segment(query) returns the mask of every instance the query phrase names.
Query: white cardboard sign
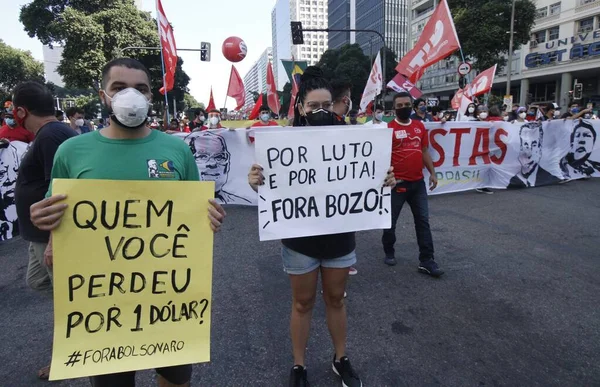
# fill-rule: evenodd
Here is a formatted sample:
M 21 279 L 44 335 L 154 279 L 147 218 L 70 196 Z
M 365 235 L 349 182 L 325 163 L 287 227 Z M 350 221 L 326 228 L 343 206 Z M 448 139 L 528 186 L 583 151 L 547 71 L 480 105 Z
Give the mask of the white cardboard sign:
M 391 206 L 390 187 L 382 187 L 391 163 L 392 130 L 388 128 L 353 128 L 338 126 L 312 128 L 296 128 L 288 130 L 256 130 L 256 161 L 264 167 L 265 184 L 259 188 L 259 233 L 261 241 L 330 234 L 373 229 L 385 229 L 391 226 Z

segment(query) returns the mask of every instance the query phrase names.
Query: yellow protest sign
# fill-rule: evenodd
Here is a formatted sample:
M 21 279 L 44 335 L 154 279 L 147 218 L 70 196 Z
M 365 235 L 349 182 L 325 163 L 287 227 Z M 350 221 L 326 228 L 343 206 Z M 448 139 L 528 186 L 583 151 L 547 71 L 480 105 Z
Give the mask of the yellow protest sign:
M 60 226 L 53 234 L 54 260 L 54 340 L 50 379 L 54 380 L 210 361 L 210 347 L 213 235 L 207 218 L 208 200 L 214 196 L 214 182 L 164 181 L 53 180 L 53 194 L 67 194 L 68 208 Z

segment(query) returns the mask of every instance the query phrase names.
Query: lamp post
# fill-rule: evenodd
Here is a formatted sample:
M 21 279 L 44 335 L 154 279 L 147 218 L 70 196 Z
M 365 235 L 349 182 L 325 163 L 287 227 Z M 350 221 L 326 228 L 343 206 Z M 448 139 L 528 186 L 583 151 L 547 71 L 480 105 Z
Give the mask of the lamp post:
M 511 95 L 511 86 L 512 64 L 513 51 L 514 39 L 514 30 L 515 10 L 515 6 L 516 0 L 512 0 L 511 24 L 510 29 L 509 53 L 508 57 L 507 70 L 507 77 L 506 96 Z

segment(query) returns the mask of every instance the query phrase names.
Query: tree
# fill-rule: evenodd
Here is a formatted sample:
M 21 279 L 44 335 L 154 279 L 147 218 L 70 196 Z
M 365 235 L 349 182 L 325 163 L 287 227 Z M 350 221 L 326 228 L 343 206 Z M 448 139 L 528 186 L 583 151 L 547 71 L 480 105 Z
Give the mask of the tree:
M 84 115 L 86 119 L 92 119 L 97 117 L 101 110 L 101 104 L 100 99 L 98 95 L 93 94 L 91 95 L 81 95 L 75 98 L 75 106 L 82 109 L 84 111 Z
M 200 103 L 190 94 L 185 92 L 184 97 L 184 106 L 183 110 L 187 110 L 200 107 L 201 103 Z
M 128 56 L 138 59 L 150 69 L 154 100 L 157 106 L 162 106 L 163 96 L 157 92 L 162 85 L 162 71 L 159 51 L 129 50 L 124 53 L 120 50 L 126 47 L 159 47 L 159 39 L 156 21 L 147 12 L 139 11 L 132 0 L 34 0 L 21 8 L 20 19 L 30 37 L 36 37 L 45 45 L 63 45 L 63 57 L 57 69 L 68 87 L 100 89 L 101 68 L 112 59 L 122 56 Z M 171 102 L 174 97 L 178 105 L 185 103 L 183 99 L 190 79 L 181 68 L 182 60 L 179 60 L 175 77 L 175 86 L 168 96 Z
M 11 98 L 12 91 L 17 84 L 23 81 L 36 81 L 44 83 L 44 71 L 42 63 L 33 58 L 31 52 L 18 49 L 12 47 L 0 40 L 0 103 Z
M 368 56 L 365 55 L 358 44 L 343 45 L 340 49 L 332 50 L 327 50 L 322 56 L 317 66 L 321 68 L 324 73 L 325 77 L 333 81 L 345 81 L 352 83 L 351 93 L 354 106 L 358 106 L 368 78 L 371 70 L 372 64 Z
M 476 70 L 485 70 L 497 63 L 500 70 L 506 63 L 506 56 L 509 48 L 512 0 L 449 0 L 448 3 L 453 16 L 460 43 L 467 60 L 472 60 Z M 531 0 L 516 0 L 515 7 L 514 40 L 515 50 L 521 45 L 527 43 L 530 39 L 530 35 L 535 22 L 536 4 Z

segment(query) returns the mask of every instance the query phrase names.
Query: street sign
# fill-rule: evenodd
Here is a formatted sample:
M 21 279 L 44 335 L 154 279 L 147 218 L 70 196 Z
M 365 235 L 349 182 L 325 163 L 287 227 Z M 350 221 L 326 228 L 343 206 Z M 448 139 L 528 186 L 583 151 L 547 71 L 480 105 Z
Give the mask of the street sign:
M 458 73 L 463 76 L 465 76 L 469 74 L 471 72 L 472 68 L 471 64 L 466 62 L 462 62 L 458 67 Z
M 467 81 L 465 77 L 464 76 L 460 76 L 458 83 L 460 89 L 464 89 L 467 85 Z

